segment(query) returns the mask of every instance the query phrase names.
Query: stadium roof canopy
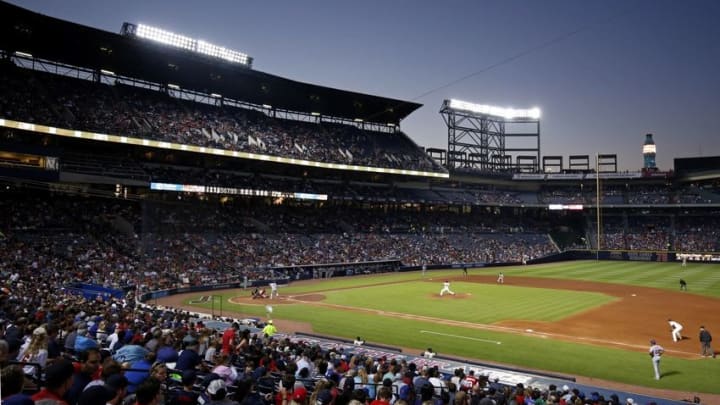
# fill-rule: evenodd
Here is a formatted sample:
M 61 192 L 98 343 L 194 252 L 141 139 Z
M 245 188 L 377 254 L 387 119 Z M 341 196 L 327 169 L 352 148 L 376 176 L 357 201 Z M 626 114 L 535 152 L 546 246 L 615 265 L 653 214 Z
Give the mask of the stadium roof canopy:
M 300 82 L 257 71 L 238 64 L 224 61 L 162 44 L 104 31 L 43 15 L 0 1 L 0 48 L 10 52 L 19 52 L 30 54 L 35 58 L 96 70 L 111 71 L 118 75 L 164 84 L 172 83 L 187 89 L 209 94 L 216 93 L 237 100 L 260 105 L 268 105 L 278 109 L 310 113 L 314 113 L 353 120 L 358 119 L 371 122 L 396 124 L 422 105 L 412 102 L 352 92 Z

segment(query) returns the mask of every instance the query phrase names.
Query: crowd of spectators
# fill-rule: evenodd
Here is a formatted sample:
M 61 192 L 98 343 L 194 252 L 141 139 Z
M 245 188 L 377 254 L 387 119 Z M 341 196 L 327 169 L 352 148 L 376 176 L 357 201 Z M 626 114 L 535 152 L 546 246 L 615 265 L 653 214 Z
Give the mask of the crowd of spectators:
M 678 218 L 675 225 L 675 234 L 674 238 L 676 250 L 682 252 L 715 252 L 720 251 L 720 219 L 715 217 L 683 216 Z
M 398 131 L 376 132 L 338 123 L 303 122 L 272 117 L 260 111 L 181 100 L 159 91 L 119 84 L 113 86 L 90 81 L 17 68 L 6 63 L 1 66 L 0 90 L 4 95 L 0 105 L 0 115 L 4 118 L 71 129 L 136 137 L 160 141 L 332 163 L 430 171 L 444 171 L 441 167 L 431 159 L 403 133 Z
M 611 216 L 606 218 L 603 226 L 602 247 L 606 249 L 617 250 L 658 251 L 666 251 L 672 249 L 670 220 L 668 216 L 661 217 L 655 216 L 651 217 L 637 216 L 630 217 L 622 216 Z
M 605 205 L 656 205 L 679 204 L 708 204 L 720 202 L 720 193 L 691 184 L 678 187 L 642 185 L 610 185 L 604 184 L 601 191 L 601 202 Z M 582 187 L 574 188 L 570 186 L 547 186 L 540 189 L 537 194 L 538 202 L 549 204 L 597 204 L 597 195 L 594 187 Z
M 366 342 L 351 347 L 340 345 L 329 349 L 301 338 L 271 333 L 267 324 L 244 326 L 231 318 L 219 328 L 211 328 L 209 320 L 195 318 L 189 313 L 168 308 L 135 305 L 124 299 L 95 300 L 67 294 L 61 290 L 48 291 L 41 299 L 20 275 L 13 284 L 14 291 L 3 291 L 0 297 L 0 307 L 5 317 L 0 328 L 0 360 L 3 404 L 132 405 L 242 404 L 247 405 L 389 405 L 508 404 L 513 403 L 622 405 L 616 394 L 606 396 L 565 386 L 532 387 L 522 384 L 508 385 L 478 373 L 458 369 L 451 375 L 443 373 L 428 360 L 419 365 L 403 356 L 375 356 L 361 348 Z M 28 352 L 41 353 L 40 359 Z
M 555 253 L 557 249 L 542 231 L 543 222 L 526 221 L 522 226 L 496 215 L 414 211 L 389 211 L 342 207 L 292 207 L 257 204 L 253 206 L 209 203 L 177 204 L 145 202 L 141 204 L 123 199 L 105 199 L 7 193 L 0 206 L 6 214 L 1 222 L 5 250 L 17 260 L 21 257 L 34 258 L 27 266 L 46 267 L 62 273 L 72 269 L 77 281 L 88 280 L 98 284 L 116 286 L 131 281 L 140 285 L 143 290 L 176 287 L 181 285 L 232 280 L 271 278 L 268 268 L 334 263 L 350 263 L 396 260 L 405 265 L 519 262 Z M 271 277 L 294 277 L 286 271 Z

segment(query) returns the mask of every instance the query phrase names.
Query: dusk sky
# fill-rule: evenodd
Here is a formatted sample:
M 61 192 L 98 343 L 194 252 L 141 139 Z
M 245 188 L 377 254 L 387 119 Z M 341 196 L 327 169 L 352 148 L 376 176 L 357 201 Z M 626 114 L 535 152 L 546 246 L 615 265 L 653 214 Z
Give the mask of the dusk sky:
M 447 130 L 439 111 L 443 99 L 454 98 L 477 103 L 520 108 L 541 107 L 541 155 L 564 155 L 578 154 L 617 153 L 620 170 L 638 170 L 642 165 L 641 147 L 647 133 L 653 133 L 657 148 L 657 165 L 662 170 L 671 170 L 674 157 L 720 156 L 720 1 L 629 0 L 577 1 L 498 0 L 488 1 L 333 0 L 319 1 L 249 1 L 227 0 L 193 1 L 148 0 L 103 1 L 93 0 L 16 0 L 10 2 L 57 18 L 117 33 L 123 22 L 144 23 L 241 51 L 254 57 L 254 69 L 296 80 L 353 91 L 419 102 L 425 105 L 400 124 L 403 130 L 420 146 L 447 148 Z

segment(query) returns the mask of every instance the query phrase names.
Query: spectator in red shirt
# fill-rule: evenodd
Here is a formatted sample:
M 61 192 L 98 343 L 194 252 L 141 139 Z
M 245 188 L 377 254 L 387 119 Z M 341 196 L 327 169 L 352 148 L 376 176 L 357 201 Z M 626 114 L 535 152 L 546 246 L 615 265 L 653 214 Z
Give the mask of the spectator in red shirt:
M 231 327 L 226 330 L 223 334 L 222 339 L 222 350 L 221 348 L 222 353 L 230 354 L 235 342 L 235 338 L 236 334 L 239 329 L 239 324 L 236 322 L 234 322 Z
M 392 397 L 392 392 L 390 387 L 384 386 L 378 389 L 377 399 L 373 400 L 369 405 L 390 405 L 390 401 Z

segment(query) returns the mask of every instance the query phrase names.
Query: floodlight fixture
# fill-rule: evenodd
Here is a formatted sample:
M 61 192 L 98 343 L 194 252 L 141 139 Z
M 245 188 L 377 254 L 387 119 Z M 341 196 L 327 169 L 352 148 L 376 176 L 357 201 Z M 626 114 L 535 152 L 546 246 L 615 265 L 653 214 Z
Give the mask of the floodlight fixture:
M 213 44 L 202 40 L 198 40 L 155 27 L 143 24 L 138 24 L 124 23 L 122 31 L 124 35 L 129 35 L 162 43 L 171 46 L 205 55 L 234 63 L 238 63 L 250 67 L 252 64 L 252 58 L 247 54 Z
M 217 93 L 211 93 L 210 96 L 214 98 L 221 98 L 222 96 L 221 94 Z
M 272 106 L 268 104 L 262 104 L 262 107 L 268 109 L 272 109 Z
M 540 109 L 536 107 L 529 109 L 519 109 L 494 106 L 477 104 L 454 99 L 451 99 L 446 102 L 449 107 L 456 110 L 462 110 L 480 114 L 495 116 L 507 119 L 539 119 L 541 115 Z
M 322 114 L 319 112 L 311 112 L 311 115 L 314 116 L 319 116 Z
M 222 59 L 232 62 L 245 65 L 249 65 L 249 56 L 243 53 L 212 44 L 201 40 L 197 41 L 197 52 Z
M 109 70 L 103 69 L 102 69 L 99 71 L 103 74 L 113 76 L 117 75 L 115 73 L 115 72 Z
M 176 84 L 169 83 L 167 86 L 172 89 L 179 90 L 180 88 L 180 86 Z
M 16 56 L 28 58 L 33 58 L 33 56 L 32 54 L 20 51 L 16 51 L 15 54 Z
M 138 24 L 135 31 L 135 35 L 138 37 L 148 39 L 168 45 L 188 50 L 194 50 L 195 46 L 195 41 L 191 38 L 144 24 Z
M 363 122 L 363 119 L 359 118 L 355 118 L 354 121 L 357 122 Z

